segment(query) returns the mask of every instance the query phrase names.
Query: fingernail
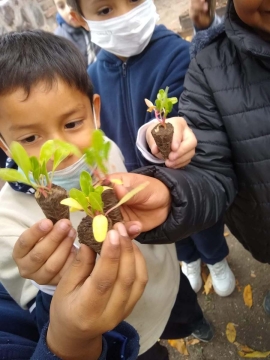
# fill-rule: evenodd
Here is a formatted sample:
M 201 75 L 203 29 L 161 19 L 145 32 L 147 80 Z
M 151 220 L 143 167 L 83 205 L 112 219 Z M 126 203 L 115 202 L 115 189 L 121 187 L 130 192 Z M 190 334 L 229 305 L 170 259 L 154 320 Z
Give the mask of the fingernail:
M 126 237 L 128 236 L 125 226 L 123 224 L 119 223 L 118 226 L 117 230 L 119 231 L 120 235 Z
M 116 231 L 113 230 L 108 233 L 108 234 L 110 242 L 113 245 L 119 245 L 120 241 L 119 243 L 119 237 Z
M 47 219 L 45 219 L 41 221 L 39 225 L 39 226 L 42 231 L 46 231 L 50 230 L 51 226 L 51 221 Z
M 136 225 L 133 225 L 129 227 L 129 232 L 133 234 L 139 234 L 141 232 L 141 228 L 140 227 Z
M 67 231 L 70 227 L 70 223 L 69 225 L 68 223 L 64 221 L 60 221 L 59 226 L 63 231 Z
M 69 232 L 68 235 L 68 237 L 73 238 L 77 237 L 76 236 L 76 232 L 75 229 L 72 228 Z

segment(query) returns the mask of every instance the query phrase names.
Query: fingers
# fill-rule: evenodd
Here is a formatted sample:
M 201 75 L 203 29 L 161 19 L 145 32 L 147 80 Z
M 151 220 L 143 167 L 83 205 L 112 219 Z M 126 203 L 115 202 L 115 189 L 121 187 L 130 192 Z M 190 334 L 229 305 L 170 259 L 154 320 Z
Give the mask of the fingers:
M 96 253 L 86 245 L 82 244 L 75 257 L 71 265 L 64 274 L 61 280 L 58 285 L 57 289 L 59 289 L 58 292 L 64 295 L 71 292 L 76 288 L 81 286 L 85 280 L 89 277 L 92 272 L 95 265 L 96 257 Z
M 39 222 L 35 224 L 30 228 L 23 232 L 23 233 L 19 238 L 15 244 L 14 248 L 13 253 L 14 258 L 18 259 L 22 258 L 27 255 L 34 246 L 35 246 L 37 242 L 45 236 L 51 231 L 53 227 L 53 223 L 49 220 L 48 219 L 44 219 Z
M 138 221 L 129 221 L 124 223 L 126 229 L 129 237 L 130 239 L 134 239 L 141 233 L 142 229 L 142 224 Z
M 121 253 L 120 242 L 120 236 L 117 231 L 113 230 L 108 232 L 106 239 L 103 244 L 100 258 L 98 259 L 91 275 L 85 282 L 80 290 L 80 295 L 81 299 L 85 299 L 85 301 L 91 310 L 91 313 L 95 313 L 97 317 L 103 313 L 111 296 L 115 283 L 117 279 Z
M 71 228 L 71 224 L 67 219 L 59 221 L 48 233 L 43 231 L 43 239 L 42 236 L 42 225 L 43 221 L 34 225 L 23 233 L 15 245 L 13 253 L 14 260 L 16 261 L 22 277 L 33 279 L 40 284 L 49 284 L 51 280 L 55 277 L 64 265 L 69 255 L 76 236 L 76 231 Z M 51 223 L 49 220 L 48 229 L 50 228 Z

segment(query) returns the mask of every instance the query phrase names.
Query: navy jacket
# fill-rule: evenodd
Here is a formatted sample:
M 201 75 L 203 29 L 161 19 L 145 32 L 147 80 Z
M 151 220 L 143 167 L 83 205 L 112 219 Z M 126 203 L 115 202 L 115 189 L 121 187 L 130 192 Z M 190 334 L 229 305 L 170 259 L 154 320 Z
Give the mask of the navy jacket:
M 44 293 L 39 292 L 36 301 L 36 308 L 35 315 L 19 307 L 0 284 L 0 359 L 11 360 L 60 360 L 57 356 L 51 352 L 46 343 L 46 338 L 49 316 L 49 309 L 52 297 Z M 103 335 L 103 350 L 98 360 L 136 360 L 139 352 L 139 336 L 132 326 L 122 321 L 114 330 Z M 39 329 L 42 335 L 39 335 Z
M 88 72 L 94 85 L 94 91 L 100 95 L 102 104 L 101 109 L 101 127 L 109 138 L 116 142 L 124 155 L 126 168 L 130 171 L 141 166 L 148 165 L 146 161 L 141 156 L 136 148 L 136 142 L 137 132 L 140 127 L 154 117 L 153 113 L 149 113 L 143 99 L 147 98 L 154 102 L 159 89 L 169 86 L 169 95 L 179 98 L 183 88 L 184 78 L 190 62 L 189 49 L 189 43 L 182 39 L 176 34 L 168 30 L 163 24 L 156 27 L 149 45 L 141 54 L 134 56 L 123 62 L 114 55 L 104 50 L 101 50 L 95 63 L 89 66 Z M 177 116 L 177 106 L 176 104 L 174 110 L 170 115 Z

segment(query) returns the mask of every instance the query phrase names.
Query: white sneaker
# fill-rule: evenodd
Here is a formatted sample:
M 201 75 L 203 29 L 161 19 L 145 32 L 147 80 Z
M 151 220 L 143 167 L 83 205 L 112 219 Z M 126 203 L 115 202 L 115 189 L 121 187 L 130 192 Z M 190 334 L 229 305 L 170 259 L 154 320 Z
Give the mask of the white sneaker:
M 197 259 L 199 260 L 189 263 L 182 262 L 182 270 L 183 272 L 187 277 L 193 290 L 197 293 L 201 288 L 202 287 L 201 268 L 201 259 Z
M 224 297 L 228 296 L 234 291 L 235 287 L 235 277 L 228 264 L 226 259 L 223 259 L 222 261 L 212 265 L 207 264 L 208 267 L 212 278 L 213 287 L 215 291 L 219 296 Z

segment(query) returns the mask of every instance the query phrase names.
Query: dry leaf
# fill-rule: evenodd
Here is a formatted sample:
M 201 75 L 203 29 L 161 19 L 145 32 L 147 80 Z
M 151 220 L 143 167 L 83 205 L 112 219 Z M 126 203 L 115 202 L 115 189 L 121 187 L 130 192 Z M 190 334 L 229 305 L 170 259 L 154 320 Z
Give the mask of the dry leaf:
M 188 345 L 195 345 L 201 342 L 200 341 L 199 339 L 192 339 L 188 341 L 187 344 Z
M 269 356 L 270 355 L 270 351 L 266 352 L 262 352 L 256 351 L 247 353 L 240 351 L 238 351 L 239 356 L 245 358 L 265 358 Z
M 247 305 L 250 309 L 251 308 L 253 304 L 252 291 L 251 287 L 252 286 L 248 285 L 244 288 L 243 296 L 246 307 Z
M 212 288 L 212 281 L 211 274 L 209 274 L 205 284 L 204 287 L 204 293 L 207 295 L 211 292 Z
M 201 274 L 204 284 L 206 283 L 209 273 L 208 271 L 207 273 L 207 269 L 209 268 L 203 266 L 201 270 Z
M 256 278 L 256 275 L 254 271 L 251 271 L 251 276 L 252 278 Z
M 224 235 L 224 237 L 227 237 L 231 234 L 229 232 L 225 232 Z
M 180 354 L 185 355 L 189 355 L 188 351 L 186 347 L 186 343 L 184 339 L 181 339 L 177 340 L 168 340 L 168 342 L 170 345 L 178 350 Z
M 237 347 L 240 352 L 249 353 L 253 352 L 255 351 L 246 345 L 243 345 L 237 342 L 234 342 L 234 343 Z
M 226 329 L 226 335 L 229 342 L 234 343 L 234 342 L 236 339 L 236 331 L 235 327 L 233 323 L 228 323 Z

